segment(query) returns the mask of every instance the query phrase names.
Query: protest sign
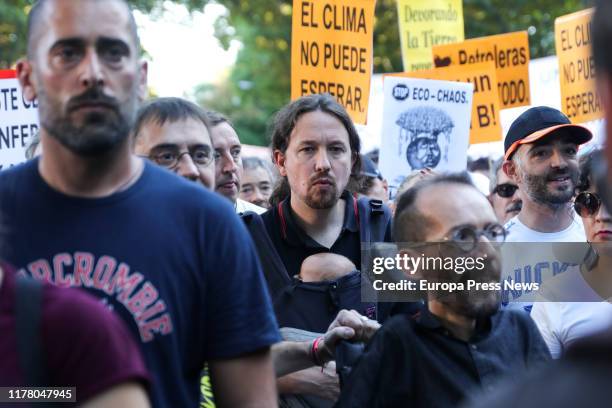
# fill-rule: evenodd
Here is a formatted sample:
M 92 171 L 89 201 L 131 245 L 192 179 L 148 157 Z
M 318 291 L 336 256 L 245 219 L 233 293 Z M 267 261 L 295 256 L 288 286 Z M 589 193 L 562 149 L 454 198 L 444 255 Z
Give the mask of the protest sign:
M 0 170 L 5 169 L 11 166 L 25 161 L 25 150 L 34 136 L 38 131 L 38 116 L 37 101 L 31 102 L 25 100 L 18 82 L 15 71 L 9 70 L 0 70 Z
M 436 46 L 432 49 L 435 67 L 441 67 L 474 64 L 490 61 L 495 62 L 498 82 L 497 86 L 500 99 L 501 109 L 530 105 L 529 60 L 529 48 L 527 31 L 518 32 L 471 39 L 460 43 Z
M 366 123 L 370 82 L 372 71 L 373 40 L 375 0 L 293 0 L 291 71 L 291 98 L 296 99 L 304 95 L 320 93 L 331 93 L 346 109 L 356 123 Z
M 459 42 L 464 40 L 464 26 L 462 0 L 397 0 L 400 38 L 404 71 L 412 71 L 433 68 L 433 61 L 431 53 L 432 46 Z
M 379 168 L 389 184 L 392 195 L 405 177 L 413 171 L 427 167 L 439 171 L 460 171 L 466 168 L 469 137 L 470 114 L 472 105 L 473 85 L 466 83 L 386 76 L 384 80 L 384 98 L 382 139 L 380 151 Z
M 498 141 L 502 140 L 501 125 L 499 119 L 499 100 L 495 65 L 491 62 L 455 67 L 438 68 L 431 70 L 397 74 L 390 74 L 396 76 L 464 82 L 468 82 L 474 85 L 470 133 L 470 144 Z
M 561 104 L 562 110 L 574 123 L 582 123 L 603 117 L 602 105 L 596 88 L 595 71 L 595 65 L 591 48 L 591 20 L 593 13 L 593 9 L 589 9 L 560 17 L 555 20 L 555 38 L 556 52 L 558 57 L 561 92 Z

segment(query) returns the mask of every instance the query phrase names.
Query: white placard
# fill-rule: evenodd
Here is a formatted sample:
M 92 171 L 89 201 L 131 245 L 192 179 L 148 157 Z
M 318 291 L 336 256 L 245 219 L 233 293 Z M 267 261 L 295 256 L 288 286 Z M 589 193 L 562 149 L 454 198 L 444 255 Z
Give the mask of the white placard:
M 407 175 L 426 166 L 438 172 L 465 170 L 467 163 L 467 152 L 469 141 L 473 88 L 473 84 L 455 82 L 406 78 L 387 76 L 384 80 L 384 100 L 382 134 L 379 164 L 379 168 L 389 184 L 392 194 Z
M 17 79 L 14 71 L 0 71 L 0 170 L 2 170 L 25 161 L 25 151 L 33 137 L 38 131 L 39 126 L 37 102 L 30 102 L 24 99 Z

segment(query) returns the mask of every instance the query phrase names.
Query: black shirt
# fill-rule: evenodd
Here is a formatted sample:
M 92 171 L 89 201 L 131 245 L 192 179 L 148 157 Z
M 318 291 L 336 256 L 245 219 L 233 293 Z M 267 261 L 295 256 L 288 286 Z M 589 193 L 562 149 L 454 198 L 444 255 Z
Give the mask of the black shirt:
M 346 203 L 343 224 L 339 237 L 330 248 L 325 247 L 306 234 L 296 221 L 290 203 L 290 197 L 261 215 L 267 230 L 268 234 L 285 266 L 290 278 L 299 274 L 302 262 L 308 257 L 315 254 L 326 252 L 338 254 L 346 257 L 352 261 L 359 270 L 361 263 L 361 250 L 358 215 L 358 211 L 355 199 L 347 190 L 340 196 Z M 386 238 L 390 239 L 390 224 L 389 231 Z
M 515 311 L 500 311 L 490 318 L 480 322 L 471 341 L 467 342 L 454 338 L 424 306 L 419 316 L 412 320 L 407 315 L 399 315 L 390 319 L 373 338 L 351 374 L 338 402 L 337 407 L 455 407 L 472 394 L 479 391 L 490 391 L 503 376 L 518 379 L 526 369 L 550 360 L 550 354 L 536 326 L 526 313 Z

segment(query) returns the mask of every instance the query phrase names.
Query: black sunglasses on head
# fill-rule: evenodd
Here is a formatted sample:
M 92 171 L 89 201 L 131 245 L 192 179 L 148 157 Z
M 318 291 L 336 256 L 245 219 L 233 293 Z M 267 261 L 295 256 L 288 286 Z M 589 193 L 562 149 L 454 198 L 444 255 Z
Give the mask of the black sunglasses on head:
M 498 194 L 500 197 L 505 198 L 509 198 L 513 196 L 517 190 L 519 186 L 509 183 L 503 183 L 498 185 L 494 188 L 493 193 Z
M 580 192 L 576 197 L 574 203 L 574 208 L 576 212 L 579 216 L 583 218 L 587 218 L 594 217 L 598 212 L 600 208 L 602 203 L 601 199 L 599 195 L 595 193 L 585 192 Z

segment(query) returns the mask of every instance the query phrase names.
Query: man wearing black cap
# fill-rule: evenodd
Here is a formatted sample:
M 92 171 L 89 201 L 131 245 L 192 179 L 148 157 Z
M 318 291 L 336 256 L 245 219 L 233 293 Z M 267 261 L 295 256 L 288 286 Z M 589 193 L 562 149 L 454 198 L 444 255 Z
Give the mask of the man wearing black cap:
M 533 107 L 521 114 L 512 124 L 505 139 L 505 161 L 503 165 L 504 172 L 520 189 L 522 200 L 522 208 L 520 213 L 505 224 L 508 234 L 506 242 L 552 243 L 557 242 L 586 242 L 584 230 L 581 219 L 577 217 L 571 207 L 571 203 L 579 177 L 577 154 L 579 145 L 587 142 L 593 137 L 589 130 L 579 125 L 573 125 L 563 113 L 550 107 Z M 516 256 L 505 256 L 505 259 L 513 259 L 513 265 L 505 265 L 503 276 L 506 281 L 514 281 L 526 284 L 540 284 L 566 269 L 553 252 L 550 245 L 532 245 L 527 248 L 523 245 L 506 246 L 505 250 L 516 251 Z M 503 302 L 523 301 L 522 295 L 528 293 L 527 288 L 524 294 L 522 290 L 503 291 Z M 531 303 L 521 303 L 525 310 L 531 311 Z
M 504 172 L 518 185 L 523 194 L 523 205 L 521 213 L 506 224 L 508 231 L 508 241 L 519 242 L 572 242 L 585 240 L 583 227 L 580 221 L 569 208 L 578 179 L 578 165 L 577 156 L 578 146 L 589 141 L 592 137 L 591 131 L 581 126 L 572 124 L 566 116 L 558 110 L 547 107 L 535 107 L 526 111 L 515 120 L 509 130 L 504 143 L 505 149 L 505 161 L 503 165 Z
M 360 194 L 367 197 L 381 200 L 383 203 L 387 203 L 389 199 L 389 193 L 387 180 L 383 178 L 383 177 L 376 165 L 367 155 L 361 155 L 361 169 L 360 173 L 361 179 L 359 190 Z

